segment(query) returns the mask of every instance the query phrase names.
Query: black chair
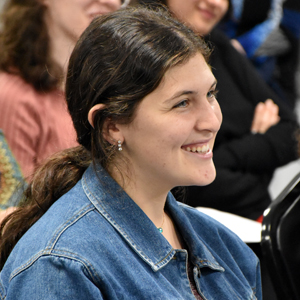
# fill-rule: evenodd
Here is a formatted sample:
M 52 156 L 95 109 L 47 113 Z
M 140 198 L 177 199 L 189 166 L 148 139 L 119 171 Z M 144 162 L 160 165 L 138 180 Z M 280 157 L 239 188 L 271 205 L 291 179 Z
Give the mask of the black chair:
M 266 263 L 276 293 L 279 299 L 290 300 L 300 300 L 300 172 L 294 178 L 288 185 L 264 212 L 264 216 L 262 224 L 262 238 L 261 245 L 263 257 Z

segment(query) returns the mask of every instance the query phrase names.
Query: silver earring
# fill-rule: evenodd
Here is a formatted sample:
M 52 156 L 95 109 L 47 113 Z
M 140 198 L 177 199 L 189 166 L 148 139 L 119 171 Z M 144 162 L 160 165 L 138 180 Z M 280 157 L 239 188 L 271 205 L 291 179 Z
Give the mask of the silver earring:
M 118 140 L 118 150 L 121 151 L 122 151 L 122 144 L 120 140 Z

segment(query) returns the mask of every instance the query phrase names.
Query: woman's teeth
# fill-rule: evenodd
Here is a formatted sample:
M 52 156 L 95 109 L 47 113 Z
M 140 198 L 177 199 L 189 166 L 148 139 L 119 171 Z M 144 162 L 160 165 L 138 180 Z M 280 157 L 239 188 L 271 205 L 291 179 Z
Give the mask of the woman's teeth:
M 183 148 L 187 151 L 197 153 L 195 152 L 202 153 L 206 153 L 210 150 L 209 145 L 205 145 L 201 147 L 200 146 L 196 147 L 195 146 L 193 147 L 189 147 Z

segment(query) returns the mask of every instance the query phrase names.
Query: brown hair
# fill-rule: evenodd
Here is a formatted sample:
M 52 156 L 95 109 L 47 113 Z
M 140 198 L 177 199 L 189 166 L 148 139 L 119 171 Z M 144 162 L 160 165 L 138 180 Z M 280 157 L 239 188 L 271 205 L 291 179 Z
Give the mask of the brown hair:
M 86 168 L 93 160 L 95 164 L 100 164 L 108 171 L 109 166 L 115 163 L 114 157 L 119 154 L 115 147 L 107 142 L 102 135 L 104 121 L 109 118 L 118 123 L 129 124 L 133 119 L 136 108 L 142 99 L 157 88 L 167 70 L 174 66 L 185 62 L 197 53 L 201 52 L 205 59 L 208 59 L 210 51 L 204 41 L 189 29 L 162 10 L 155 11 L 144 8 L 129 8 L 95 19 L 85 31 L 77 43 L 70 58 L 66 86 L 66 95 L 69 109 L 77 134 L 80 147 L 63 151 L 50 158 L 46 164 L 38 169 L 25 193 L 24 201 L 19 209 L 5 219 L 1 225 L 0 242 L 0 266 L 2 266 L 15 244 L 31 225 L 62 195 L 72 188 L 81 177 Z M 105 108 L 96 113 L 94 119 L 94 129 L 89 123 L 87 118 L 89 110 L 98 103 L 105 103 Z
M 47 27 L 44 21 L 44 16 L 46 8 L 39 0 L 8 0 L 3 9 L 1 17 L 2 25 L 0 35 L 0 70 L 10 73 L 18 74 L 27 82 L 33 86 L 38 91 L 49 91 L 57 87 L 62 78 L 62 69 L 50 58 L 49 43 L 49 39 Z

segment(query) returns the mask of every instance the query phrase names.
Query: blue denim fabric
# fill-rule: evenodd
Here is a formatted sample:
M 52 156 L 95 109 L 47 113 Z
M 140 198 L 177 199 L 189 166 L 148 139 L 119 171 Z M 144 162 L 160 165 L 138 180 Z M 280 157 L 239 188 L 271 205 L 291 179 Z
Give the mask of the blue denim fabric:
M 44 216 L 32 226 L 15 247 L 0 274 L 0 298 L 8 300 L 15 299 L 29 300 L 100 299 L 126 299 L 135 300 L 151 299 L 160 300 L 195 299 L 191 291 L 186 269 L 189 256 L 194 266 L 194 276 L 199 293 L 207 300 L 248 300 L 261 299 L 261 291 L 259 261 L 250 249 L 236 236 L 224 226 L 193 208 L 177 203 L 170 192 L 167 199 L 166 209 L 175 222 L 189 250 L 175 250 L 157 229 L 151 221 L 135 203 L 104 170 L 98 167 L 96 172 L 91 165 L 76 186 L 51 206 Z

